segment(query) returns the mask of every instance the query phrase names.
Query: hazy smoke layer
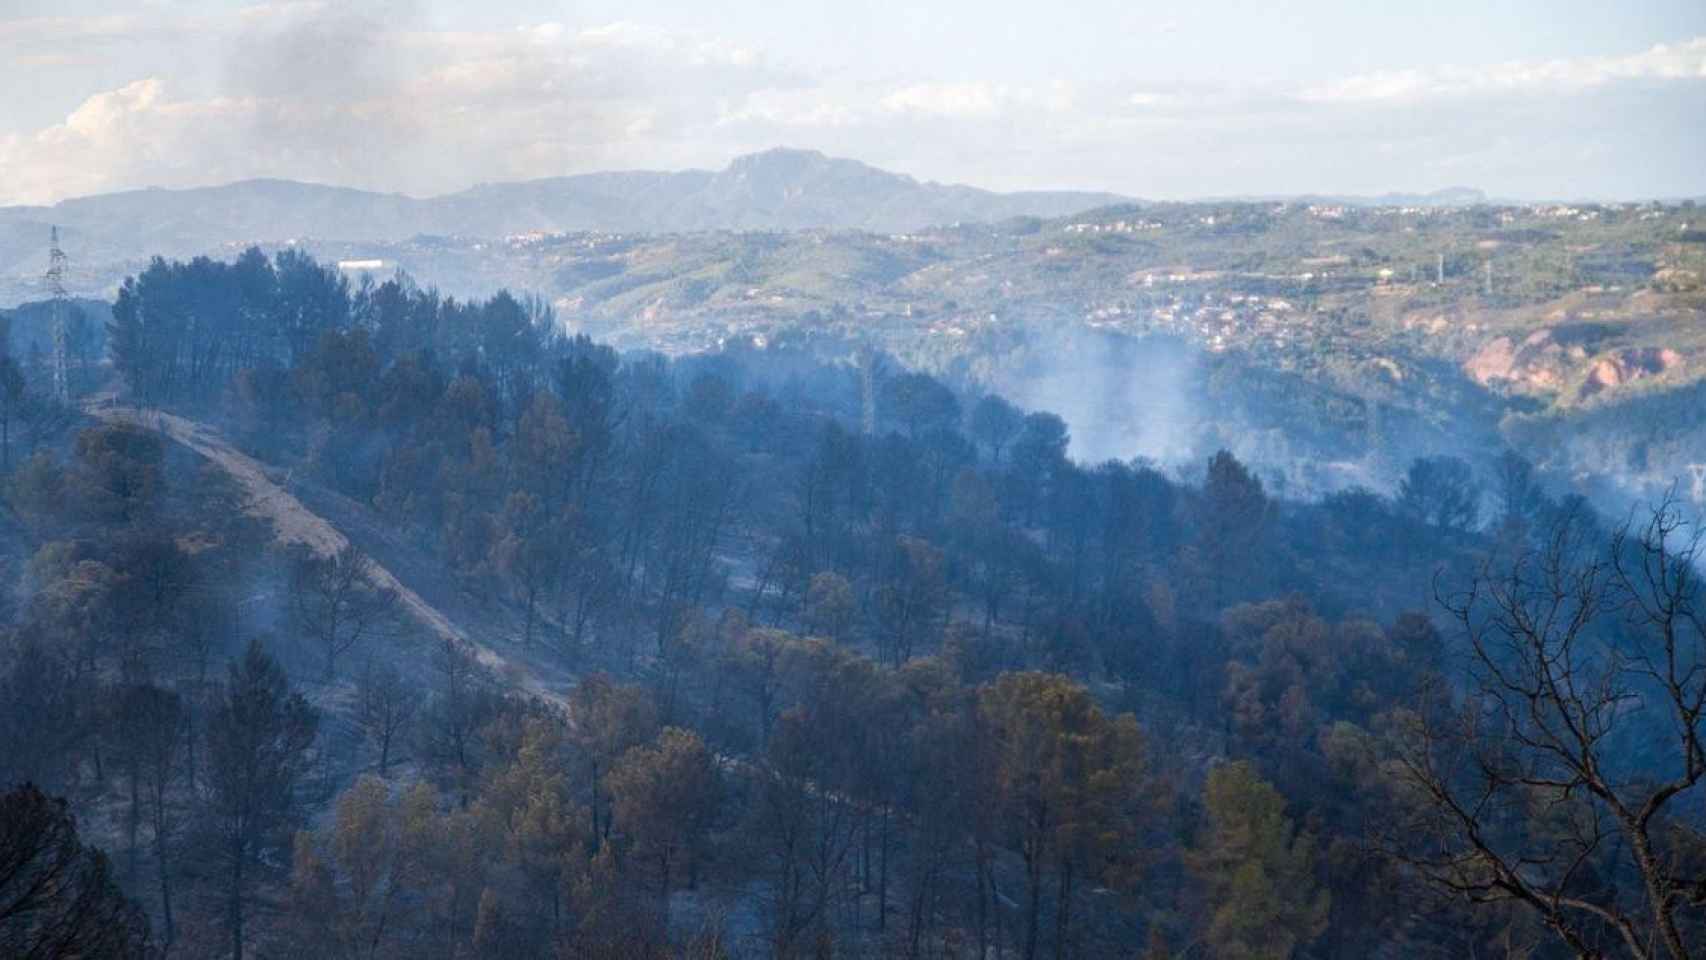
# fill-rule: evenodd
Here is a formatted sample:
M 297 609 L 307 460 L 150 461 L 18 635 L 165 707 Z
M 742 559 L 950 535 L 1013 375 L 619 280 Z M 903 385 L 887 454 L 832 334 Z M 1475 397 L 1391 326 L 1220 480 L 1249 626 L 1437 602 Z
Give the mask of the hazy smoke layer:
M 1039 334 L 1027 362 L 1007 376 L 997 387 L 1027 408 L 1054 411 L 1068 423 L 1072 434 L 1070 454 L 1085 462 L 1145 458 L 1161 463 L 1177 463 L 1193 457 L 1205 429 L 1191 388 L 1200 370 L 1196 354 L 1180 341 L 1157 339 L 1140 340 L 1073 331 Z

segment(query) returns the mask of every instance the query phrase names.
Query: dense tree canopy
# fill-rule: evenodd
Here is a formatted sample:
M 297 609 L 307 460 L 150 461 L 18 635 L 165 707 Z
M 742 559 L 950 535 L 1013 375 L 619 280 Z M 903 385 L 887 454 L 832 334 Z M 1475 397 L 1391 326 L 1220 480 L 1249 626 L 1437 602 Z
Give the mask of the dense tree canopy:
M 1701 670 L 1691 528 L 1663 510 L 1657 528 L 1616 536 L 1518 459 L 1421 458 L 1391 498 L 1359 489 L 1304 503 L 1226 449 L 1182 467 L 1075 461 L 1066 421 L 885 360 L 739 342 L 702 356 L 625 355 L 568 332 L 533 298 L 458 302 L 399 278 L 354 284 L 295 250 L 225 262 L 153 262 L 120 290 L 110 340 L 118 397 L 8 453 L 6 371 L 0 363 L 0 448 L 8 538 L 0 555 L 0 782 L 40 784 L 23 802 L 79 878 L 31 916 L 100 916 L 188 955 L 423 957 L 1258 957 L 1695 955 L 1702 929 Z M 227 437 L 248 461 L 208 462 L 137 408 L 181 416 L 191 445 Z M 29 889 L 0 872 L 0 909 Z M 65 847 L 74 809 L 86 837 Z M 122 853 L 115 870 L 89 841 Z

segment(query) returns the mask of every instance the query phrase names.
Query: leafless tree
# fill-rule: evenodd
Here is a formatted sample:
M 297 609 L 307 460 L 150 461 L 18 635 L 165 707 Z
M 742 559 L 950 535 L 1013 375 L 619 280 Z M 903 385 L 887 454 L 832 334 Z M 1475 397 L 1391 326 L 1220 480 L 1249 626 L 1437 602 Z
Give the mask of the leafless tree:
M 314 640 L 325 655 L 325 678 L 328 682 L 334 678 L 337 658 L 364 640 L 390 629 L 397 619 L 398 601 L 395 592 L 374 583 L 374 565 L 365 553 L 352 544 L 334 554 L 322 556 L 304 548 L 297 552 L 292 564 L 290 598 L 292 616 L 298 628 Z
M 61 958 L 84 957 L 140 958 L 150 956 L 147 919 L 116 887 L 105 855 L 78 839 L 75 822 L 63 800 L 49 798 L 31 784 L 24 784 L 0 796 L 0 955 L 19 958 Z
M 452 771 L 464 804 L 468 801 L 478 769 L 478 731 L 490 718 L 500 700 L 488 672 L 467 643 L 447 636 L 433 657 L 434 690 L 425 707 L 419 729 L 421 754 L 441 767 Z
M 1700 719 L 1706 706 L 1706 597 L 1699 582 L 1703 529 L 1684 518 L 1674 497 L 1667 497 L 1639 523 L 1633 519 L 1608 538 L 1582 516 L 1565 516 L 1538 545 L 1510 559 L 1486 561 L 1463 591 L 1440 596 L 1467 641 L 1470 680 L 1461 698 L 1436 688 L 1418 709 L 1398 714 L 1396 772 L 1408 815 L 1395 823 L 1390 849 L 1430 881 L 1474 903 L 1513 902 L 1528 907 L 1577 956 L 1687 959 L 1706 919 L 1706 875 L 1700 871 L 1702 839 L 1697 829 L 1706 764 Z
M 225 878 L 225 895 L 233 960 L 243 960 L 255 871 L 278 862 L 278 849 L 286 844 L 300 811 L 295 794 L 305 775 L 318 728 L 318 715 L 300 694 L 292 690 L 282 668 L 265 653 L 258 640 L 251 642 L 243 659 L 230 667 L 228 680 L 209 717 L 205 731 L 206 761 L 201 824 Z
M 388 664 L 376 664 L 370 657 L 358 683 L 358 720 L 365 732 L 380 750 L 379 771 L 381 776 L 386 776 L 394 745 L 413 719 L 417 705 L 417 694 L 408 689 L 395 667 Z
M 130 731 L 126 746 L 135 753 L 132 763 L 133 791 L 139 782 L 152 838 L 153 851 L 156 862 L 162 924 L 161 949 L 170 949 L 177 934 L 172 895 L 173 852 L 179 820 L 170 795 L 182 775 L 181 749 L 187 739 L 186 714 L 180 694 L 153 686 L 131 687 L 125 698 L 125 722 Z M 134 847 L 134 818 L 132 842 Z

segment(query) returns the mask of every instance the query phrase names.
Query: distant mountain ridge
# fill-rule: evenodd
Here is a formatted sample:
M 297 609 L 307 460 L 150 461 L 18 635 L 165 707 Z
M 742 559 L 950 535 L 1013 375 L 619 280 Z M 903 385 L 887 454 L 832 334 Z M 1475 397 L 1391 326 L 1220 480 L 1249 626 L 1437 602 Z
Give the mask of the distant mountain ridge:
M 279 242 L 300 238 L 335 241 L 383 241 L 422 235 L 501 237 L 520 233 L 592 231 L 666 233 L 717 230 L 861 229 L 877 232 L 900 232 L 956 222 L 1001 220 L 1017 216 L 1057 216 L 1131 199 L 1104 193 L 1060 191 L 1006 193 L 929 182 L 813 151 L 780 148 L 735 158 L 723 171 L 621 171 L 482 185 L 456 193 L 424 198 L 275 179 L 255 179 L 215 187 L 137 190 L 66 200 L 49 207 L 0 207 L 0 271 L 8 271 L 45 242 L 45 224 L 58 224 L 72 241 L 81 233 L 84 247 L 127 248 L 133 254 L 205 252 L 247 242 Z
M 708 231 L 860 230 L 876 234 L 904 233 L 955 223 L 997 222 L 1018 217 L 1060 218 L 1099 208 L 1140 205 L 1146 201 L 1109 193 L 1077 191 L 998 192 L 962 185 L 936 183 L 810 150 L 779 148 L 736 157 L 722 170 L 598 172 L 518 182 L 489 183 L 430 198 L 278 179 L 253 179 L 217 186 L 176 189 L 149 188 L 69 199 L 50 206 L 0 206 L 0 303 L 41 298 L 49 228 L 56 224 L 72 261 L 66 283 L 79 293 L 110 294 L 115 278 L 137 271 L 152 257 L 230 256 L 245 246 L 306 242 L 310 249 L 363 258 L 369 248 L 436 236 L 486 241 L 533 233 L 687 234 Z M 1457 187 L 1432 193 L 1356 197 L 1325 195 L 1223 198 L 1222 202 L 1247 201 L 1398 206 L 1466 206 L 1489 201 L 1479 190 Z
M 1464 186 L 1454 186 L 1426 193 L 1390 192 L 1377 195 L 1331 194 L 1295 194 L 1241 195 L 1225 199 L 1236 202 L 1282 202 L 1367 207 L 1457 207 L 1487 204 L 1498 206 L 1520 205 L 1513 201 L 1492 199 L 1482 190 Z

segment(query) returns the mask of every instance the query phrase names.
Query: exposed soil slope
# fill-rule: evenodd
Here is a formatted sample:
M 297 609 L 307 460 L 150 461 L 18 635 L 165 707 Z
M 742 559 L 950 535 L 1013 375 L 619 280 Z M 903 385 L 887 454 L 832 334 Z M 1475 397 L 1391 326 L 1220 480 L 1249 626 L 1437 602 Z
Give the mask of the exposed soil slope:
M 235 448 L 211 427 L 173 414 L 118 405 L 99 397 L 84 406 L 89 414 L 108 423 L 131 423 L 153 429 L 217 465 L 237 481 L 248 494 L 247 512 L 270 522 L 280 543 L 303 543 L 323 556 L 338 552 L 351 542 L 340 530 L 308 508 L 283 486 L 272 479 L 263 465 Z M 539 682 L 533 671 L 515 663 L 486 644 L 476 640 L 374 559 L 371 566 L 374 585 L 395 592 L 405 611 L 437 638 L 462 641 L 494 675 L 511 679 L 530 694 L 566 707 L 566 698 Z

